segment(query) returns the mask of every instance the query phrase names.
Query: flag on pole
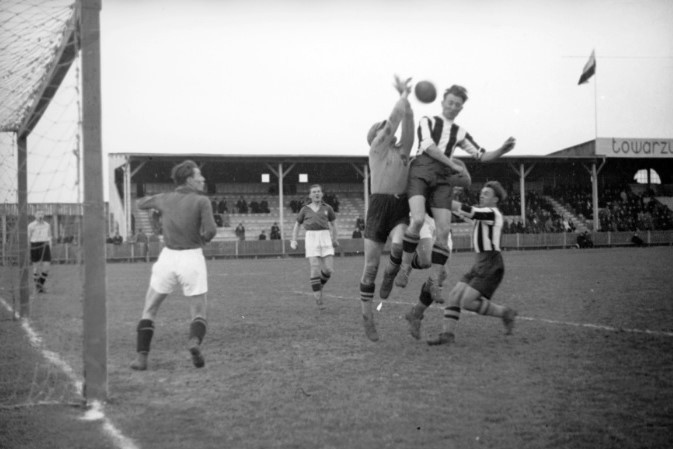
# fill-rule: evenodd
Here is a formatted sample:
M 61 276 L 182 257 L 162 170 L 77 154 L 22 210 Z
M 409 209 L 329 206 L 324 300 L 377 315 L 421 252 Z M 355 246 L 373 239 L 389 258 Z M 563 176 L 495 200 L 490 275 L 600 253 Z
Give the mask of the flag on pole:
M 591 77 L 595 74 L 596 68 L 595 51 L 593 50 L 587 62 L 584 67 L 578 83 L 578 85 L 584 84 L 584 83 L 588 82 Z

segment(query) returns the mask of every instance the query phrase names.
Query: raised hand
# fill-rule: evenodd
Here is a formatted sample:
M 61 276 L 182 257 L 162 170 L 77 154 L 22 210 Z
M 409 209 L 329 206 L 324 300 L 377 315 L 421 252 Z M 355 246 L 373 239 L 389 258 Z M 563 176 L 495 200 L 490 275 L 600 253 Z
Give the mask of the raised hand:
M 501 148 L 503 154 L 510 152 L 515 147 L 516 143 L 516 139 L 513 137 L 509 137 L 503 144 Z
M 406 98 L 411 91 L 411 82 L 412 78 L 410 77 L 403 81 L 398 75 L 394 75 L 394 83 L 393 85 L 400 95 Z

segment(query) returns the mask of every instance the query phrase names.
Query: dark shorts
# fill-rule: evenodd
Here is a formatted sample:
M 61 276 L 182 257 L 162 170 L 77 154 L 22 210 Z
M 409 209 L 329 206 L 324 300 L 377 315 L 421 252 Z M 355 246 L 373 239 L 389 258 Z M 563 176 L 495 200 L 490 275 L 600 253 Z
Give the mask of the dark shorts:
M 48 242 L 31 242 L 30 255 L 32 263 L 43 262 L 51 262 L 51 255 L 50 246 Z
M 391 231 L 400 223 L 409 224 L 409 209 L 408 200 L 405 195 L 379 194 L 372 194 L 369 199 L 369 204 L 365 226 L 364 238 L 381 243 L 385 243 Z
M 476 261 L 471 270 L 462 277 L 461 282 L 463 282 L 481 293 L 483 297 L 490 299 L 502 280 L 504 275 L 504 264 L 502 256 L 499 251 L 490 251 L 477 253 Z
M 426 198 L 427 203 L 431 207 L 446 209 L 451 209 L 453 188 L 458 186 L 466 188 L 470 186 L 471 182 L 470 177 L 460 176 L 451 173 L 448 167 L 427 155 L 421 154 L 413 160 L 410 167 L 407 194 L 409 198 L 420 195 Z M 461 161 L 456 162 L 464 165 Z

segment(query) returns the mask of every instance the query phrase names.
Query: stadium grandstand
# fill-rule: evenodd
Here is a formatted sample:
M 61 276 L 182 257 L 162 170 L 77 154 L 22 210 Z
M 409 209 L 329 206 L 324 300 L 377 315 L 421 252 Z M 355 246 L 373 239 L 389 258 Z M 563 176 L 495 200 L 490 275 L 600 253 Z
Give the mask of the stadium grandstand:
M 672 164 L 670 151 L 673 141 L 665 139 L 608 139 L 600 138 L 544 156 L 507 156 L 486 165 L 464 158 L 472 176 L 474 185 L 463 194 L 466 201 L 476 201 L 480 185 L 491 179 L 501 180 L 510 194 L 510 199 L 503 207 L 511 233 L 544 233 L 555 232 L 663 230 L 672 228 L 670 216 L 673 195 Z M 350 238 L 358 217 L 365 217 L 369 193 L 367 158 L 354 156 L 225 155 L 113 153 L 110 157 L 109 228 L 129 240 L 139 228 L 158 237 L 160 231 L 153 216 L 134 207 L 138 198 L 173 188 L 170 177 L 171 166 L 186 158 L 194 159 L 202 168 L 214 206 L 225 201 L 226 211 L 215 210 L 219 229 L 216 241 L 236 241 L 235 227 L 240 223 L 246 228 L 246 240 L 255 240 L 263 229 L 268 234 L 274 222 L 279 224 L 281 241 L 288 237 L 297 211 L 292 209 L 292 202 L 304 202 L 310 184 L 322 184 L 328 202 L 337 209 L 339 232 L 342 239 Z M 237 209 L 236 204 L 242 197 L 247 204 L 267 202 L 269 211 Z M 469 223 L 454 223 L 454 236 L 469 233 Z M 615 223 L 616 216 L 624 220 Z

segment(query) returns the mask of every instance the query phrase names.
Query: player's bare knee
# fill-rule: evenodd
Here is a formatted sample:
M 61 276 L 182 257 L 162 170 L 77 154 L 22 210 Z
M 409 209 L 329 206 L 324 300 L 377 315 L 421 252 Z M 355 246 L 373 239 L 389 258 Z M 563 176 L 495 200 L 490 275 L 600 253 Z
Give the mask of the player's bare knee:
M 379 266 L 378 263 L 372 262 L 367 262 L 364 267 L 363 274 L 361 281 L 364 284 L 371 284 L 375 282 L 375 281 Z

